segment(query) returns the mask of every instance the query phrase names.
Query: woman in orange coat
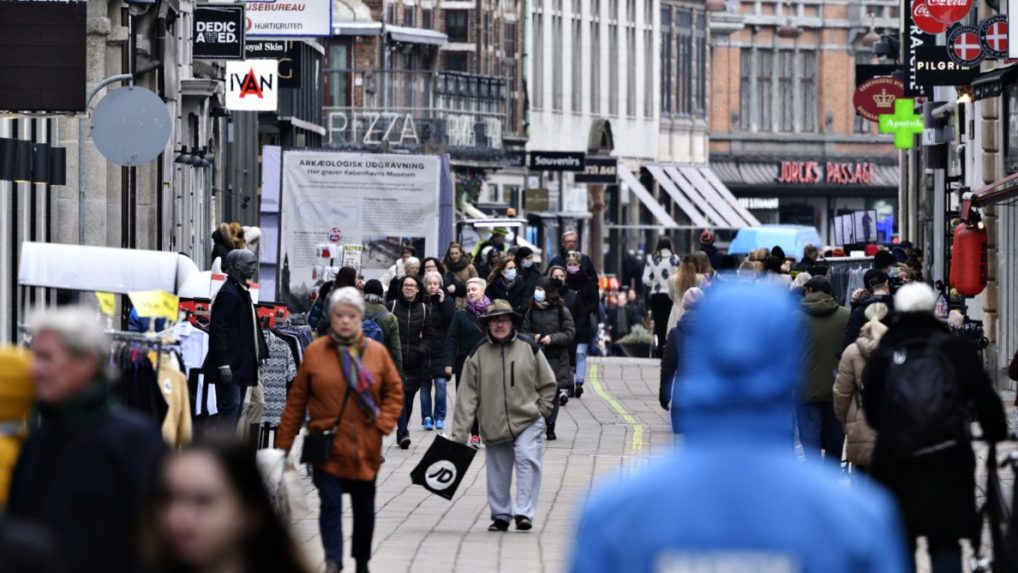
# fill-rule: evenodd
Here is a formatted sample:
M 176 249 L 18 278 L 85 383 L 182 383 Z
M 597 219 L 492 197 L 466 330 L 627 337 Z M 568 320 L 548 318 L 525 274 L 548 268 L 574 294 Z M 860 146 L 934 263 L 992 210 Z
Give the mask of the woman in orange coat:
M 361 331 L 364 309 L 363 297 L 355 287 L 344 287 L 333 292 L 329 301 L 330 333 L 313 342 L 308 348 L 289 394 L 278 432 L 277 447 L 288 451 L 308 410 L 310 432 L 328 430 L 339 422 L 328 462 L 314 465 L 313 481 L 319 492 L 321 503 L 319 520 L 328 573 L 342 570 L 343 546 L 341 498 L 345 492 L 350 495 L 353 512 L 352 556 L 357 562 L 356 572 L 365 573 L 371 554 L 375 512 L 375 481 L 381 461 L 382 438 L 393 431 L 403 406 L 401 378 L 385 346 L 364 336 Z

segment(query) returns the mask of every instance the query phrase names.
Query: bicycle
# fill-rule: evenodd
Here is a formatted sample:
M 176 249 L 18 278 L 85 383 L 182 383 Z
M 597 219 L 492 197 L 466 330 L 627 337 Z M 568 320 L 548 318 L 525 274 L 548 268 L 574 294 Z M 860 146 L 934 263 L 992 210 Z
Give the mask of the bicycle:
M 988 525 L 991 550 L 990 556 L 985 555 L 982 542 L 985 534 L 981 530 L 978 536 L 978 545 L 973 548 L 972 573 L 1013 573 L 1018 570 L 1018 513 L 1008 506 L 1003 494 L 998 472 L 1000 468 L 1010 467 L 1013 473 L 1018 477 L 1018 451 L 1012 452 L 1002 461 L 998 462 L 996 454 L 996 443 L 988 442 L 986 500 L 979 510 L 979 523 Z M 1018 498 L 1018 479 L 1016 479 L 1012 491 L 1012 505 Z M 1016 437 L 1012 433 L 1011 440 Z

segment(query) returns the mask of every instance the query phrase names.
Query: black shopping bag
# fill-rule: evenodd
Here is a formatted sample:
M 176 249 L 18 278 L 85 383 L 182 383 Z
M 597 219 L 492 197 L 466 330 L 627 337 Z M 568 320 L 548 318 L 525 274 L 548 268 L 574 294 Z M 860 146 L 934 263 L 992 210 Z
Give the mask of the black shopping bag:
M 419 463 L 411 472 L 412 483 L 422 486 L 433 493 L 447 499 L 451 500 L 468 469 L 476 453 L 476 449 L 468 445 L 450 440 L 440 435 L 436 435 L 433 442 Z

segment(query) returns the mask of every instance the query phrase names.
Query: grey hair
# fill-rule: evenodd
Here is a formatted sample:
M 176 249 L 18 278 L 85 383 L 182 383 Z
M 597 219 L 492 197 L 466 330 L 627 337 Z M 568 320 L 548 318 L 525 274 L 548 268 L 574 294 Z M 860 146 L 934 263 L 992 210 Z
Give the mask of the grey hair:
M 485 279 L 478 277 L 474 277 L 466 281 L 465 287 L 469 287 L 470 284 L 475 283 L 480 285 L 483 291 L 488 287 L 487 282 Z
M 929 285 L 919 282 L 915 282 L 904 285 L 900 288 L 895 295 L 894 300 L 894 306 L 896 311 L 904 313 L 915 312 L 932 312 L 935 308 L 937 296 L 935 292 Z
M 361 314 L 364 315 L 364 298 L 361 292 L 356 287 L 343 287 L 333 291 L 330 296 L 329 301 L 329 313 L 331 314 L 334 309 L 337 305 L 348 305 L 356 307 Z
M 409 265 L 414 265 L 420 268 L 421 262 L 419 258 L 413 256 L 408 258 L 404 262 L 404 268 Z
M 40 309 L 34 312 L 29 321 L 34 335 L 44 332 L 56 334 L 70 353 L 77 357 L 92 355 L 97 359 L 101 367 L 106 360 L 111 348 L 110 340 L 104 330 L 99 313 L 86 307 L 74 306 L 66 306 L 50 309 Z
M 431 271 L 426 273 L 424 277 L 424 281 L 423 281 L 426 286 L 428 279 L 432 278 L 436 278 L 438 281 L 439 287 L 444 287 L 444 282 L 443 278 L 441 274 L 435 271 Z

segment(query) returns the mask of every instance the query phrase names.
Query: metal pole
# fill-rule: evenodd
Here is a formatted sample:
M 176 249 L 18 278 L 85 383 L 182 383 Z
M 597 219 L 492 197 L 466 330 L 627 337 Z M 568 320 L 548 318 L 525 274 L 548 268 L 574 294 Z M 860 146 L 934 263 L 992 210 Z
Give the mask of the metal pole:
M 85 192 L 84 178 L 85 134 L 86 129 L 85 124 L 91 102 L 100 90 L 112 83 L 119 81 L 132 81 L 132 74 L 121 74 L 104 79 L 98 83 L 88 94 L 86 100 L 86 111 L 78 119 L 78 182 L 79 186 L 78 209 L 78 245 L 85 245 L 84 216 Z

